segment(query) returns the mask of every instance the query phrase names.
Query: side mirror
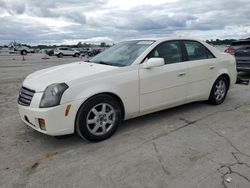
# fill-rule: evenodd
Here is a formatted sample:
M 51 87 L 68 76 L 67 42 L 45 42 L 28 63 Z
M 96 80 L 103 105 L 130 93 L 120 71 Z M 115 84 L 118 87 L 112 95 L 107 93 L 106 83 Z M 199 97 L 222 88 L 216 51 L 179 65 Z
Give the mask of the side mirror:
M 145 63 L 144 61 L 143 66 L 145 69 L 149 69 L 155 67 L 159 67 L 165 65 L 165 62 L 163 58 L 152 58 L 148 59 Z

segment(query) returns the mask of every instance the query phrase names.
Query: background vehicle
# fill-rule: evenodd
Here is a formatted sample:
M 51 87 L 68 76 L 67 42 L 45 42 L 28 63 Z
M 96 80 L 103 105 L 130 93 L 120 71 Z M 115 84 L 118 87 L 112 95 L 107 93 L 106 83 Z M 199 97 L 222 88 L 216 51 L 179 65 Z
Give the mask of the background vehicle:
M 90 57 L 94 56 L 98 54 L 104 50 L 101 48 L 81 48 L 77 50 L 80 51 L 81 54 L 85 56 L 86 55 Z
M 153 112 L 195 101 L 208 100 L 209 103 L 216 105 L 223 103 L 230 87 L 234 86 L 237 76 L 235 58 L 228 54 L 222 53 L 215 48 L 202 41 L 189 39 L 172 39 L 164 38 L 162 39 L 134 40 L 122 42 L 115 45 L 92 58 L 87 62 L 79 62 L 53 67 L 38 71 L 26 77 L 21 88 L 18 102 L 19 112 L 21 117 L 24 122 L 34 129 L 45 134 L 52 135 L 59 135 L 70 134 L 76 132 L 79 136 L 92 141 L 99 141 L 110 138 L 118 127 L 121 121 Z
M 54 55 L 56 55 L 56 56 L 61 58 L 61 57 L 65 56 L 69 56 L 78 57 L 80 56 L 80 52 L 77 50 L 71 48 L 65 47 L 58 47 L 60 48 L 56 48 L 54 51 Z
M 12 42 L 8 45 L 9 51 L 11 53 L 15 53 L 17 52 L 21 54 L 22 55 L 27 55 L 27 53 L 34 53 L 34 49 L 28 48 L 30 47 L 25 46 L 20 43 L 18 43 L 14 41 Z
M 46 49 L 44 50 L 47 55 L 52 56 L 54 55 L 54 49 Z
M 235 56 L 237 65 L 237 70 L 239 71 L 246 72 L 250 72 L 250 39 L 245 39 L 247 40 L 241 40 L 233 42 L 229 48 L 224 51 L 231 54 Z

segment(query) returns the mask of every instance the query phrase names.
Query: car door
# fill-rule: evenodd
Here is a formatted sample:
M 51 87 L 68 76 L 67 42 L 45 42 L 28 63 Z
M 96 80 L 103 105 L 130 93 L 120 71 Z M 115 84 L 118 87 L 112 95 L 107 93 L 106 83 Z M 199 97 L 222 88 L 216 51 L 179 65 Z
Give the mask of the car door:
M 59 48 L 61 54 L 62 53 L 64 54 L 62 55 L 67 55 L 66 48 Z
M 188 76 L 187 77 L 188 81 L 187 94 L 187 101 L 199 100 L 205 98 L 209 95 L 215 71 L 216 70 L 215 57 L 204 45 L 197 41 L 183 41 L 183 46 L 185 57 L 186 55 L 187 67 L 188 67 L 187 72 Z
M 163 108 L 173 106 L 184 103 L 186 95 L 187 87 L 186 89 L 187 77 L 186 73 L 187 69 L 185 62 L 183 62 L 182 50 L 179 41 L 170 41 L 159 44 L 155 49 L 151 51 L 145 61 L 146 61 L 150 58 L 160 57 L 165 59 L 165 66 L 156 67 L 149 69 L 145 69 L 142 63 L 139 69 L 140 89 L 140 112 L 148 111 L 152 111 Z
M 75 54 L 75 50 L 70 48 L 69 49 L 69 55 L 73 56 Z
M 65 48 L 64 50 L 64 54 L 67 55 L 71 55 L 71 51 L 70 48 Z

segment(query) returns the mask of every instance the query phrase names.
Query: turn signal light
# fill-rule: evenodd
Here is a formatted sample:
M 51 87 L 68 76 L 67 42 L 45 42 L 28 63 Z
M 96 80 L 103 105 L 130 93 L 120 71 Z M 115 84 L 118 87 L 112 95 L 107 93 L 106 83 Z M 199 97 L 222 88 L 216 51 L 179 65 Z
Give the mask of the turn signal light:
M 71 105 L 68 105 L 66 108 L 65 112 L 65 116 L 68 116 L 69 113 L 71 108 Z

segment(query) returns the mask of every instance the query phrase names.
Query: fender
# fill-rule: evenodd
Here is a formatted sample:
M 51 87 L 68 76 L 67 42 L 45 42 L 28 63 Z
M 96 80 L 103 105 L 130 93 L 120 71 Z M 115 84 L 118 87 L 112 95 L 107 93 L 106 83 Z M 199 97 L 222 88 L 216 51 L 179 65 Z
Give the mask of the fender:
M 67 102 L 79 100 L 79 104 L 78 108 L 88 99 L 93 96 L 98 94 L 105 93 L 111 93 L 119 97 L 123 103 L 124 109 L 124 113 L 125 119 L 132 117 L 139 113 L 139 85 L 138 70 L 134 69 L 133 71 L 126 72 L 126 74 L 121 73 L 117 75 L 112 79 L 108 76 L 101 79 L 96 79 L 88 81 L 85 81 L 77 85 L 70 86 L 70 90 L 66 90 L 62 98 L 62 103 Z M 85 89 L 78 89 L 83 88 Z

